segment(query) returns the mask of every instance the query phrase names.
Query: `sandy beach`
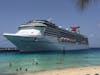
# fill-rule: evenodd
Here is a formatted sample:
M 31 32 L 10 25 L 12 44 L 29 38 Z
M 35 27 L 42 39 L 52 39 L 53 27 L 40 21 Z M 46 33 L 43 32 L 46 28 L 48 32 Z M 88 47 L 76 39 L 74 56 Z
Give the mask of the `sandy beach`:
M 61 69 L 55 70 L 45 71 L 32 73 L 26 73 L 21 75 L 100 75 L 100 66 L 93 66 L 91 67 L 87 67 L 77 68 L 73 68 Z

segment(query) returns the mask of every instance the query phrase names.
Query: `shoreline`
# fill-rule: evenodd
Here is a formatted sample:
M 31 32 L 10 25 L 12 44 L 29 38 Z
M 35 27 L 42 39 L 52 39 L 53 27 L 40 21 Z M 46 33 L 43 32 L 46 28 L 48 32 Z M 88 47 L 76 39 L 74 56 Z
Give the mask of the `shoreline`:
M 71 68 L 57 69 L 44 71 L 34 72 L 29 73 L 27 72 L 20 74 L 17 75 L 93 75 L 98 74 L 99 75 L 100 73 L 100 66 L 86 66 L 88 67 L 83 67 Z

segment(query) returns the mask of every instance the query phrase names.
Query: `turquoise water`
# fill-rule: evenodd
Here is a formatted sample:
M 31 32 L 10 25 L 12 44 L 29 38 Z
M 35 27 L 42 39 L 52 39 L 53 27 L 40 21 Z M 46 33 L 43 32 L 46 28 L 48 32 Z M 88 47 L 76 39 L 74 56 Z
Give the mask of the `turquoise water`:
M 76 67 L 87 66 L 91 66 L 100 65 L 100 49 L 88 49 L 90 50 L 78 51 L 70 51 L 63 54 L 64 53 L 26 53 L 10 52 L 6 52 L 0 53 L 0 73 L 18 73 L 33 72 L 41 71 L 46 70 L 53 69 L 68 68 Z

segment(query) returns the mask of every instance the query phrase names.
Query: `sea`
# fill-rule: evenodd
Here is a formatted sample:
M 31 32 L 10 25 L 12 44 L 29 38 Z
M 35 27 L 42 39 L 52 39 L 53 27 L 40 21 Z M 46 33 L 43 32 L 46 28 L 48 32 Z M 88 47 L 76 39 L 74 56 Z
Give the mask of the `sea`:
M 57 52 L 52 52 L 42 53 L 44 52 L 40 53 L 28 53 L 12 52 L 0 52 L 0 75 L 3 74 L 10 74 L 23 73 L 30 72 L 28 73 L 33 72 L 37 72 L 42 71 L 55 69 L 70 68 L 82 67 L 91 66 L 100 66 L 100 48 L 89 48 L 91 49 L 83 50 L 77 50 L 73 51 L 59 52 L 61 53 Z

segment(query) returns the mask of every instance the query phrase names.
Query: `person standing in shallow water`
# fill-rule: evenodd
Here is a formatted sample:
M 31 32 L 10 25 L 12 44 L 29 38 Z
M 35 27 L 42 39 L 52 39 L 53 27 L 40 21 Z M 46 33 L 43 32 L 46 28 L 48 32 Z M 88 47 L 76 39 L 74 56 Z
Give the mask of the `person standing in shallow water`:
M 27 67 L 25 70 L 26 71 L 28 71 Z
M 33 63 L 31 64 L 35 64 L 38 65 L 38 63 L 37 59 L 33 59 Z
M 12 67 L 12 63 L 10 61 L 9 63 L 9 67 Z
M 18 68 L 15 70 L 18 71 Z
M 19 69 L 22 70 L 21 66 Z

